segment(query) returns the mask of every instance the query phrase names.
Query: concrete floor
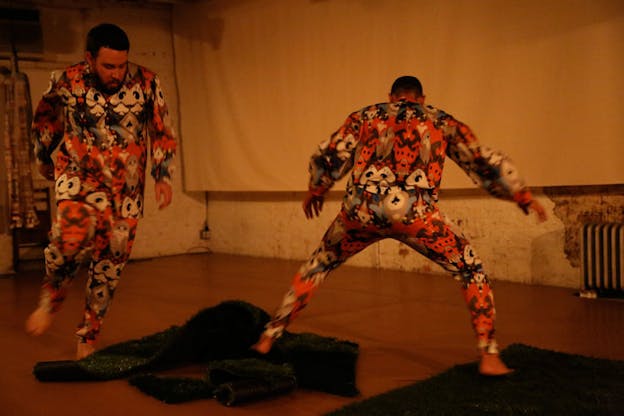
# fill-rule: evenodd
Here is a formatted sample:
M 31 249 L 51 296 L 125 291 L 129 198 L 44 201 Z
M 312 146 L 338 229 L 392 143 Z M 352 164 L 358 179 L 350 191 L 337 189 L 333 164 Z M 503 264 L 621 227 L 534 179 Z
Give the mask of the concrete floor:
M 361 346 L 356 380 L 362 396 L 349 398 L 300 389 L 289 395 L 231 408 L 225 407 L 213 399 L 174 405 L 164 404 L 138 391 L 123 380 L 103 382 L 39 383 L 32 374 L 33 365 L 39 361 L 72 359 L 75 351 L 74 328 L 80 317 L 86 277 L 82 273 L 77 277 L 66 302 L 50 331 L 38 338 L 30 337 L 23 332 L 24 321 L 36 304 L 41 271 L 24 271 L 12 277 L 0 278 L 0 325 L 2 368 L 0 372 L 0 411 L 1 415 L 38 415 L 91 416 L 123 414 L 146 415 L 276 415 L 319 415 L 352 402 L 429 377 L 457 364 L 477 360 L 467 312 L 460 295 L 458 282 L 441 275 L 426 275 L 343 266 L 332 273 L 310 304 L 289 329 L 293 332 L 311 332 L 357 342 Z M 150 334 L 185 321 L 199 310 L 228 299 L 242 299 L 273 313 L 282 298 L 300 262 L 216 254 L 195 254 L 132 262 L 126 268 L 101 336 L 100 347 Z M 498 339 L 501 347 L 518 342 L 560 351 L 599 357 L 624 360 L 624 302 L 604 299 L 590 300 L 576 297 L 573 290 L 499 282 L 495 284 L 498 318 Z

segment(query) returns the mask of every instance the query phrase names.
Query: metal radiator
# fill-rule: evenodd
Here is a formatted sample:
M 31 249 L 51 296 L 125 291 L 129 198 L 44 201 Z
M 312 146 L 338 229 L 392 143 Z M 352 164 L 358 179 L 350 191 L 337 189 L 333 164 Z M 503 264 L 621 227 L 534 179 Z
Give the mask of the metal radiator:
M 580 237 L 581 259 L 581 296 L 588 297 L 624 297 L 624 278 L 622 273 L 624 266 L 624 224 L 612 223 L 594 224 L 583 224 Z

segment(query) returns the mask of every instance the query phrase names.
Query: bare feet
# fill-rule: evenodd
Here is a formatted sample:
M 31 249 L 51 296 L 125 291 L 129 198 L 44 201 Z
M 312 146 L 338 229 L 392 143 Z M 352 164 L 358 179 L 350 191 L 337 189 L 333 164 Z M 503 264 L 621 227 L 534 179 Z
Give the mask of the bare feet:
M 43 334 L 51 325 L 53 320 L 53 316 L 51 313 L 40 307 L 39 307 L 30 315 L 25 324 L 25 328 L 26 332 L 34 336 L 38 336 Z
M 270 337 L 263 334 L 260 338 L 257 343 L 252 346 L 251 348 L 258 352 L 262 354 L 266 354 L 271 350 L 273 343 L 273 338 Z
M 95 348 L 94 346 L 90 344 L 85 342 L 79 341 L 77 345 L 76 359 L 79 360 L 84 358 L 95 352 Z
M 481 353 L 481 360 L 479 364 L 479 373 L 483 375 L 490 376 L 501 376 L 509 374 L 514 371 L 506 366 L 500 358 L 499 354 Z

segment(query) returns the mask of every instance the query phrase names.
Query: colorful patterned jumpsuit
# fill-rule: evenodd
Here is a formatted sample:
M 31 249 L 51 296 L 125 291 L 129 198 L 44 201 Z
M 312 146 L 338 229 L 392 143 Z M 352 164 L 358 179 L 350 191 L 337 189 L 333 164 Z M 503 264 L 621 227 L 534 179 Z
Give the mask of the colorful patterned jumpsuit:
M 45 250 L 46 275 L 43 282 L 39 306 L 53 313 L 58 311 L 66 295 L 67 290 L 81 263 L 89 260 L 85 313 L 76 333 L 81 342 L 93 343 L 98 335 L 104 317 L 112 299 L 122 271 L 129 257 L 135 236 L 138 220 L 142 215 L 148 140 L 151 141 L 151 174 L 156 181 L 170 182 L 176 145 L 169 118 L 167 108 L 157 75 L 144 67 L 129 63 L 126 77 L 119 91 L 109 97 L 98 90 L 96 75 L 85 61 L 68 68 L 61 73 L 53 73 L 49 89 L 44 94 L 35 112 L 33 123 L 33 136 L 37 163 L 54 167 L 55 193 L 57 204 L 57 215 L 50 233 L 50 243 Z
M 438 209 L 438 194 L 446 154 L 456 162 L 473 180 L 496 197 L 515 201 L 527 214 L 532 196 L 508 158 L 499 152 L 480 146 L 469 127 L 437 108 L 403 100 L 395 103 L 382 103 L 366 107 L 351 114 L 339 130 L 319 146 L 309 165 L 310 178 L 309 190 L 318 197 L 327 192 L 337 180 L 351 172 L 341 210 L 326 232 L 320 244 L 295 275 L 292 283 L 272 321 L 267 324 L 264 336 L 277 338 L 309 301 L 313 293 L 331 271 L 371 244 L 386 238 L 398 240 L 432 260 L 461 280 L 464 298 L 469 310 L 479 349 L 492 353 L 497 351 L 494 330 L 495 311 L 493 293 L 479 258 L 467 240 L 455 230 Z

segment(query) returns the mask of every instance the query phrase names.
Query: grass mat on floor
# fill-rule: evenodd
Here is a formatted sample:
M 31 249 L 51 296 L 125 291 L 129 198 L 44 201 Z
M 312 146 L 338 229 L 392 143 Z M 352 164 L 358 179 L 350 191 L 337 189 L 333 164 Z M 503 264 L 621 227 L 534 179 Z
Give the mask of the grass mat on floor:
M 277 340 L 268 354 L 262 356 L 251 349 L 269 320 L 269 315 L 260 308 L 243 301 L 226 301 L 201 310 L 181 326 L 173 326 L 160 332 L 137 339 L 119 343 L 100 350 L 81 360 L 47 361 L 37 363 L 33 370 L 35 377 L 44 382 L 102 381 L 129 377 L 129 382 L 147 394 L 170 404 L 212 397 L 229 406 L 288 393 L 300 387 L 346 396 L 353 396 L 359 393 L 354 379 L 359 349 L 356 343 L 309 333 L 297 334 L 286 332 Z M 207 376 L 190 378 L 159 376 L 156 372 L 180 367 L 192 363 L 205 364 L 209 370 Z
M 502 357 L 508 365 L 516 370 L 513 374 L 502 378 L 483 377 L 478 374 L 476 362 L 457 366 L 429 379 L 376 396 L 344 407 L 328 414 L 332 416 L 367 415 L 401 415 L 405 416 L 420 415 L 434 416 L 441 415 L 457 416 L 470 415 L 494 415 L 499 416 L 510 415 L 624 415 L 624 361 L 600 359 L 551 351 L 514 343 L 502 352 Z

